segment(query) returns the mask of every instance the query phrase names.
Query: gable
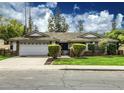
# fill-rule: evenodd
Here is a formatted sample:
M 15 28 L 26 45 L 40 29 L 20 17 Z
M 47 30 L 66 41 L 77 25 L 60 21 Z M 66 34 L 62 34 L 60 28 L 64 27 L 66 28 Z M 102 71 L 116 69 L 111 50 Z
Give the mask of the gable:
M 34 34 L 29 35 L 31 36 L 42 36 L 40 34 L 34 33 Z
M 97 38 L 97 36 L 90 34 L 83 37 L 90 38 Z
M 87 33 L 83 34 L 77 37 L 82 38 L 101 38 L 103 36 L 96 34 L 98 33 Z
M 48 37 L 50 36 L 46 34 L 41 32 L 31 32 L 27 34 L 26 37 Z

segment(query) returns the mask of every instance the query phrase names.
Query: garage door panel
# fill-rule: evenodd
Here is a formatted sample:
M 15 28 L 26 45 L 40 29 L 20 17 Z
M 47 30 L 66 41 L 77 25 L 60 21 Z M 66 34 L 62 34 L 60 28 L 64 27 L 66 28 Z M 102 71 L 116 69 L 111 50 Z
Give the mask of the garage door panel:
M 38 44 L 40 45 L 32 44 L 34 45 L 30 44 L 20 44 L 19 55 L 22 56 L 26 56 L 30 55 L 28 56 L 32 55 L 36 56 L 34 55 L 48 55 L 48 45 L 46 44 L 40 44 L 42 45 Z

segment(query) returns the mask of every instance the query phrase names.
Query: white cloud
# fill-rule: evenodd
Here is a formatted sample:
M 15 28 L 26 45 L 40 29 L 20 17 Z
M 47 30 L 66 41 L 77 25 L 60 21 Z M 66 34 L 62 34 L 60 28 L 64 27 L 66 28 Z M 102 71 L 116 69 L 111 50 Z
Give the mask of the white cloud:
M 112 22 L 114 15 L 113 14 L 109 14 L 109 12 L 107 11 L 102 11 L 98 14 L 87 14 L 87 16 L 84 16 L 84 31 L 102 32 L 111 31 L 112 27 Z
M 24 3 L 0 3 L 0 15 L 2 15 L 6 17 L 13 18 L 17 19 L 18 20 L 23 23 L 24 21 L 24 17 L 23 19 L 24 14 L 23 13 L 24 7 Z
M 45 4 L 47 5 L 46 6 L 49 8 L 56 8 L 57 6 L 57 2 L 49 2 Z
M 124 16 L 123 15 L 119 13 L 116 18 L 115 22 L 116 24 L 116 28 L 121 29 L 122 28 L 123 18 Z
M 76 27 L 78 23 L 79 20 L 82 20 L 83 22 L 83 15 L 78 15 L 74 16 L 71 14 L 62 14 L 62 17 L 63 15 L 66 19 L 66 21 L 69 25 L 69 32 L 77 32 L 77 27 Z
M 39 31 L 43 32 L 47 31 L 48 27 L 47 29 L 48 25 L 48 20 L 51 14 L 52 15 L 53 14 L 51 10 L 47 8 L 42 9 L 42 11 L 38 8 L 32 8 L 32 15 L 33 13 L 32 17 L 34 24 L 38 26 L 39 30 Z M 36 13 L 37 15 L 38 16 L 35 15 Z
M 39 29 L 39 31 L 45 32 L 46 30 L 47 32 L 48 20 L 49 16 L 53 14 L 52 10 L 48 8 L 47 8 L 45 4 L 42 4 L 35 7 L 32 7 L 31 10 L 32 19 L 34 23 L 34 25 L 37 25 Z M 0 3 L 0 12 L 1 10 L 0 15 L 6 16 L 4 17 L 12 18 L 16 19 L 24 24 L 24 9 L 25 3 Z
M 79 20 L 80 20 L 84 21 L 83 25 L 84 31 L 88 32 L 92 31 L 90 32 L 97 32 L 101 33 L 102 32 L 111 31 L 112 27 L 112 21 L 114 16 L 113 14 L 109 14 L 109 12 L 107 11 L 101 11 L 100 13 L 96 13 L 90 14 L 92 13 L 87 13 L 80 15 L 79 14 L 75 16 L 74 16 L 70 14 L 63 14 L 63 16 L 65 16 L 67 22 L 70 26 L 69 27 L 69 31 L 72 32 L 77 32 L 77 31 L 76 27 Z

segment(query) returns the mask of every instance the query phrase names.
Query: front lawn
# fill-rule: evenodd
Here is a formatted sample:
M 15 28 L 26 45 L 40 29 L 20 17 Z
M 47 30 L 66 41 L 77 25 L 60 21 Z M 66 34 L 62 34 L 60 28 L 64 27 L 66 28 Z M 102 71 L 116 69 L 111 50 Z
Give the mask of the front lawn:
M 0 61 L 6 59 L 10 57 L 8 56 L 4 56 L 0 55 Z
M 119 65 L 117 66 L 121 65 L 120 66 L 124 65 L 124 56 L 90 56 L 92 57 L 88 57 L 76 58 L 62 58 L 54 60 L 53 64 L 56 65 Z

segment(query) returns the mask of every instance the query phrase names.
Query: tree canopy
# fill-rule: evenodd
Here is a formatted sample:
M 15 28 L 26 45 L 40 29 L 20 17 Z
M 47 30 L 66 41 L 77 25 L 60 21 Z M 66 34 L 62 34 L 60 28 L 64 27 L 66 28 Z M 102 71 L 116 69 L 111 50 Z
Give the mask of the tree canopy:
M 24 28 L 23 24 L 22 24 L 16 20 L 14 19 L 9 19 L 1 16 L 0 19 L 0 38 L 5 39 L 3 40 L 8 41 L 9 38 L 15 37 L 22 36 L 24 32 Z
M 82 32 L 83 30 L 83 22 L 84 21 L 80 20 L 78 22 L 77 28 L 78 32 Z
M 55 15 L 50 16 L 50 17 L 48 21 L 48 31 L 51 32 L 67 32 L 68 28 L 68 24 L 67 24 L 65 19 L 64 16 L 62 16 L 59 9 L 57 7 L 55 14 Z
M 118 37 L 118 35 L 123 34 L 124 31 L 122 30 L 112 30 L 111 32 L 107 32 L 106 35 L 108 37 L 113 39 L 117 39 Z
M 120 34 L 118 37 L 118 38 L 122 44 L 123 42 L 124 44 L 124 34 Z
M 124 30 L 122 29 L 118 30 L 120 29 L 116 30 L 118 29 L 114 30 L 110 31 L 112 32 L 107 32 L 105 35 L 106 37 L 119 40 L 120 43 L 124 43 Z

